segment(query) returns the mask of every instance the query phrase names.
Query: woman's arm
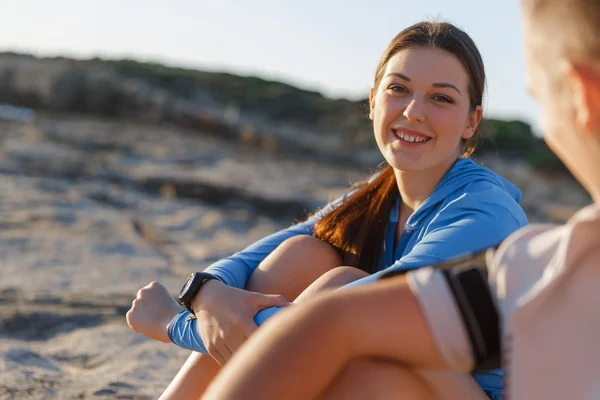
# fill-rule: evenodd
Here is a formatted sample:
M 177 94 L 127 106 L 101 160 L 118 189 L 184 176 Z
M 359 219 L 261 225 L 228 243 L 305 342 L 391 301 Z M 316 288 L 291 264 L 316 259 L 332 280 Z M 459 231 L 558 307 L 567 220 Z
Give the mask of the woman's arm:
M 410 252 L 385 270 L 354 282 L 341 288 L 344 290 L 376 282 L 391 271 L 404 271 L 417 269 L 425 266 L 432 265 L 470 253 L 477 252 L 497 245 L 527 221 L 518 221 L 506 208 L 496 204 L 488 204 L 484 206 L 475 196 L 466 195 L 455 201 L 438 214 L 430 224 L 426 234 Z M 205 352 L 201 347 L 189 347 L 188 344 L 200 341 L 198 332 L 188 323 L 184 323 L 189 315 L 185 313 L 171 323 L 172 330 L 179 333 L 174 336 L 174 343 L 181 347 L 192 349 L 196 351 Z M 282 309 L 273 307 L 262 310 L 255 318 L 257 325 L 261 325 L 265 320 Z M 191 340 L 183 341 L 179 338 L 192 338 L 196 341 Z
M 231 256 L 218 261 L 204 270 L 204 272 L 211 273 L 226 285 L 234 289 L 244 289 L 250 276 L 263 260 L 287 239 L 299 235 L 312 235 L 314 224 L 320 220 L 323 216 L 344 201 L 353 192 L 350 192 L 331 202 L 304 222 L 297 224 L 266 237 L 260 240 L 241 251 Z M 184 309 L 172 319 L 168 326 L 168 335 L 172 342 L 179 347 L 207 354 L 207 350 L 196 326 L 197 320 L 191 320 L 192 315 Z M 259 317 L 255 317 L 255 321 L 258 326 L 267 318 L 279 310 L 281 308 L 267 308 Z M 207 282 L 207 286 L 215 282 Z
M 405 276 L 382 281 L 376 284 L 328 294 L 283 312 L 280 316 L 266 323 L 234 356 L 209 388 L 205 399 L 263 399 L 267 398 L 310 399 L 322 394 L 350 360 L 362 357 L 371 357 L 395 360 L 414 366 L 438 368 L 447 365 L 437 347 L 417 299 L 408 286 Z
M 292 226 L 270 235 L 254 243 L 241 251 L 220 260 L 207 267 L 204 272 L 210 273 L 216 276 L 226 285 L 240 289 L 244 289 L 250 276 L 260 263 L 282 243 L 289 238 L 299 235 L 312 235 L 314 226 L 322 217 L 343 202 L 353 192 L 350 192 L 329 203 L 320 210 L 305 221 Z
M 240 289 L 244 289 L 250 276 L 263 260 L 278 247 L 281 243 L 290 238 L 299 235 L 312 235 L 315 222 L 312 219 L 305 222 L 297 224 L 272 234 L 261 239 L 242 250 L 228 257 L 222 259 L 210 265 L 204 271 L 217 277 L 224 283 L 229 286 Z

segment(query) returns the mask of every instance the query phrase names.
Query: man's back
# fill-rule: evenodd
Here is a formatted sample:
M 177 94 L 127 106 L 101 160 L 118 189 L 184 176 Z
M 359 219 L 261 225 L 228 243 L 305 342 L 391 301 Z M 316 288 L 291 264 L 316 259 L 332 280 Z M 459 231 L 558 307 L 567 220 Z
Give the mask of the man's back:
M 522 399 L 600 399 L 600 313 L 598 309 L 600 302 L 600 207 L 590 206 L 577 213 L 566 225 L 555 227 L 540 225 L 523 229 L 510 237 L 496 252 L 490 271 L 490 278 L 496 293 L 503 326 L 503 361 L 506 373 L 506 397 Z

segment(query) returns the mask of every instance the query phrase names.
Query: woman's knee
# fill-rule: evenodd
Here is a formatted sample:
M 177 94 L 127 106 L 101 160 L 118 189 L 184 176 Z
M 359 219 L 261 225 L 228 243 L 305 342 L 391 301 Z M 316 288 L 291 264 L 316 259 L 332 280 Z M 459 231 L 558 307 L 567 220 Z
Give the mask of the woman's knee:
M 299 265 L 304 265 L 308 268 L 312 265 L 325 266 L 329 269 L 341 265 L 341 257 L 333 246 L 313 236 L 307 235 L 299 235 L 290 238 L 281 243 L 274 251 L 261 262 L 258 268 L 268 269 L 283 261 L 287 262 L 294 261 Z
M 325 399 L 363 399 L 367 398 L 371 400 L 396 398 L 419 399 L 435 399 L 434 393 L 425 381 L 415 372 L 399 363 L 367 359 L 360 359 L 352 362 L 347 366 L 329 389 Z
M 328 243 L 310 235 L 297 235 L 286 240 L 280 244 L 274 252 L 275 253 L 281 253 L 286 252 L 302 259 L 306 259 L 332 266 L 337 266 L 341 264 L 341 257 L 334 247 Z
M 250 290 L 263 293 L 280 293 L 290 300 L 294 299 L 313 282 L 326 272 L 340 265 L 341 259 L 337 251 L 329 244 L 309 235 L 298 235 L 284 241 L 268 256 L 263 260 L 252 274 L 247 287 Z
M 360 279 L 370 275 L 369 274 L 355 267 L 341 266 L 332 269 L 326 272 L 314 282 L 295 299 L 295 302 L 302 302 L 318 293 L 324 293 L 322 292 L 333 290 Z
M 358 268 L 349 266 L 341 266 L 334 268 L 322 275 L 320 278 L 328 282 L 341 281 L 343 285 L 366 277 L 370 275 L 366 272 Z
M 341 266 L 332 269 L 326 272 L 313 283 L 310 288 L 319 287 L 324 289 L 327 288 L 337 288 L 366 277 L 370 275 L 366 272 L 355 267 L 345 266 Z

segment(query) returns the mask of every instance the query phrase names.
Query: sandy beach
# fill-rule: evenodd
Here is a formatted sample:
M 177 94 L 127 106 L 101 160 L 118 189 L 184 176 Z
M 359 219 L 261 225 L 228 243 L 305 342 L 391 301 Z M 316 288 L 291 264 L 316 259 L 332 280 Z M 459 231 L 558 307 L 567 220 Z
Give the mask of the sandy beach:
M 176 294 L 188 273 L 199 270 L 266 235 L 284 227 L 342 193 L 352 183 L 367 175 L 368 169 L 323 163 L 259 149 L 180 128 L 69 116 L 42 116 L 34 125 L 0 121 L 0 399 L 157 399 L 190 353 L 170 345 L 152 341 L 129 330 L 124 317 L 138 289 L 158 279 Z M 484 163 L 501 173 L 524 190 L 523 204 L 532 220 L 560 220 L 587 201 L 587 196 L 571 179 L 539 176 L 522 166 L 491 159 Z
M 44 118 L 36 125 L 1 122 L 0 189 L 0 399 L 83 399 L 92 398 L 157 399 L 189 354 L 171 345 L 151 341 L 129 330 L 124 317 L 138 289 L 152 281 L 159 280 L 175 294 L 188 275 L 270 233 L 289 225 L 295 217 L 341 193 L 348 183 L 361 177 L 363 173 L 274 155 L 183 130 L 80 118 Z

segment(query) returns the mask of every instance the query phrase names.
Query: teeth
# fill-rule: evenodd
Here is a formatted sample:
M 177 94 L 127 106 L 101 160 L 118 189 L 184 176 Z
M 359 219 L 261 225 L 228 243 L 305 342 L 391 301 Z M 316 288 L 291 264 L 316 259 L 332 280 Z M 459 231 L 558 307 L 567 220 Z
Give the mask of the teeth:
M 427 138 L 417 137 L 407 135 L 401 132 L 395 132 L 398 137 L 408 142 L 412 142 L 411 143 L 415 142 L 419 143 L 423 142 L 427 140 Z

